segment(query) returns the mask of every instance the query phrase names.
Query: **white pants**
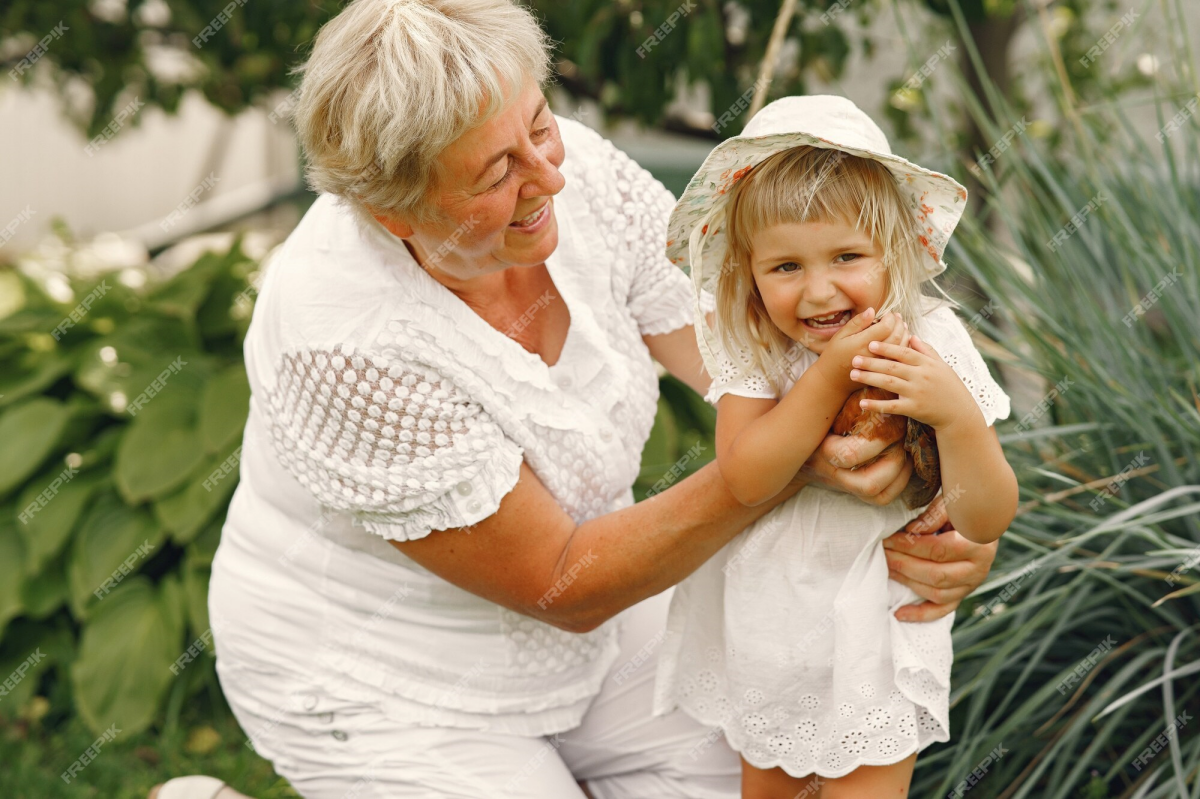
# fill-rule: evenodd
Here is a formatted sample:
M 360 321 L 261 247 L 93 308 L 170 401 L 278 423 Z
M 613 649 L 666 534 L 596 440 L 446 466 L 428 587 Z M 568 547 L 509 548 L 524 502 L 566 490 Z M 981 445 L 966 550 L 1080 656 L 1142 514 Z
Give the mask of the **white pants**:
M 303 691 L 303 705 L 280 712 L 269 698 L 280 693 L 279 674 L 257 673 L 243 667 L 223 668 L 218 656 L 218 677 L 237 719 L 262 753 L 305 799 L 395 799 L 403 797 L 450 797 L 468 799 L 584 799 L 576 783 L 583 780 L 596 799 L 736 799 L 740 794 L 740 762 L 723 737 L 678 710 L 665 717 L 650 716 L 659 637 L 664 628 L 672 588 L 627 610 L 620 640 L 621 654 L 579 727 L 553 736 L 530 738 L 468 730 L 397 725 L 370 705 L 339 699 L 316 687 Z M 627 664 L 636 657 L 642 663 L 630 673 Z

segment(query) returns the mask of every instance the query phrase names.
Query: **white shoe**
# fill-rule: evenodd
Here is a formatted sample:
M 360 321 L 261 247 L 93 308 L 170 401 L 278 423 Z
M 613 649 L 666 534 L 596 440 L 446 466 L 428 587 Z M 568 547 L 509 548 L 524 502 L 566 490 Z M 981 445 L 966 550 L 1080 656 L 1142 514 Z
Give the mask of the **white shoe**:
M 152 799 L 215 799 L 222 788 L 226 787 L 226 783 L 219 779 L 212 777 L 200 775 L 194 775 L 170 779 L 157 788 L 157 793 L 151 792 Z

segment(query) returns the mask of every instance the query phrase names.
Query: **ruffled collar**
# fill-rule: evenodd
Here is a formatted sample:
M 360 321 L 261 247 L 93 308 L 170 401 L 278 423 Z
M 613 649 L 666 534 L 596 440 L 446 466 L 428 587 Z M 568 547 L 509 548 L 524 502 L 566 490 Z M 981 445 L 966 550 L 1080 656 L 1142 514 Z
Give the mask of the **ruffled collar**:
M 559 244 L 545 262 L 548 271 L 571 316 L 568 335 L 558 359 L 552 367 L 484 320 L 461 299 L 420 267 L 403 241 L 374 220 L 363 226 L 366 241 L 403 287 L 404 307 L 388 310 L 393 320 L 403 320 L 430 335 L 447 361 L 429 364 L 445 371 L 460 384 L 475 383 L 482 391 L 500 391 L 512 405 L 532 408 L 525 415 L 542 424 L 563 429 L 578 427 L 577 414 L 566 407 L 562 394 L 567 391 L 586 397 L 607 413 L 620 397 L 620 386 L 627 384 L 627 367 L 614 350 L 596 315 L 612 297 L 605 268 L 589 268 L 590 261 L 602 256 L 571 209 L 583 201 L 566 188 L 554 199 L 559 231 Z M 496 381 L 497 364 L 506 380 Z

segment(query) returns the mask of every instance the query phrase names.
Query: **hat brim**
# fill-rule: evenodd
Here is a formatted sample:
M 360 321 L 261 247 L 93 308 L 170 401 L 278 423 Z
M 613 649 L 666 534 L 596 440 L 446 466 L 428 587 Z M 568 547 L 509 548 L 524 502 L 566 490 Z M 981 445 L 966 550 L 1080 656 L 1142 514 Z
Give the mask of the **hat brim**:
M 721 143 L 711 151 L 690 181 L 672 212 L 668 225 L 666 253 L 670 260 L 690 273 L 699 268 L 700 274 L 692 274 L 693 283 L 703 290 L 714 291 L 725 248 L 725 236 L 720 227 L 723 216 L 712 215 L 714 229 L 709 233 L 698 265 L 689 263 L 689 240 L 694 228 L 727 200 L 729 192 L 750 169 L 777 152 L 804 145 L 838 150 L 882 163 L 894 174 L 922 232 L 920 240 L 927 254 L 925 280 L 934 277 L 947 269 L 943 257 L 946 246 L 965 209 L 966 189 L 951 177 L 912 163 L 899 156 L 844 146 L 801 131 L 750 137 L 733 137 Z

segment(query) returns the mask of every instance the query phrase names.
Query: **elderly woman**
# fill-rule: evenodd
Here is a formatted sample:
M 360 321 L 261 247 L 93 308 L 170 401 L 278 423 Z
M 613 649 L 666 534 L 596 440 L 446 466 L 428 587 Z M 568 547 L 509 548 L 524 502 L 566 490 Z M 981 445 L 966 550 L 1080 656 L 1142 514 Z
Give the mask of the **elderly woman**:
M 699 393 L 709 386 L 697 351 L 688 278 L 664 257 L 665 224 L 674 200 L 661 184 L 595 132 L 551 113 L 542 90 L 548 75 L 547 40 L 529 11 L 505 0 L 355 0 L 320 31 L 304 74 L 295 116 L 312 186 L 321 194 L 268 270 L 244 348 L 252 395 L 237 489 L 213 566 L 209 605 L 221 685 L 252 745 L 304 796 L 596 798 L 737 797 L 740 765 L 731 749 L 685 715 L 651 716 L 654 663 L 671 588 L 772 507 L 813 482 L 880 504 L 894 500 L 912 471 L 899 448 L 861 470 L 887 443 L 830 438 L 783 493 L 760 506 L 744 507 L 730 494 L 714 462 L 637 505 L 631 491 L 658 403 L 656 361 Z M 894 535 L 890 557 L 895 577 L 930 601 L 900 610 L 901 619 L 917 622 L 949 614 L 986 576 L 995 547 L 973 545 L 948 527 L 939 535 Z M 932 513 L 916 523 L 936 531 L 945 515 Z

